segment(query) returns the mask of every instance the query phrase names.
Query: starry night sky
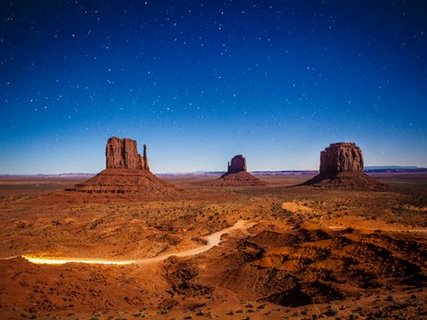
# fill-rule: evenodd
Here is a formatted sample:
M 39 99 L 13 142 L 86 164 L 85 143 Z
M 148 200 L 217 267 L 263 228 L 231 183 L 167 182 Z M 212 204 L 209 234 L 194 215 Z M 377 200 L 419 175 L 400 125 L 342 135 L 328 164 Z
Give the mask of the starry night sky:
M 186 172 L 200 170 L 225 170 L 227 161 L 234 155 L 241 153 L 247 157 L 249 170 L 318 169 L 319 152 L 332 142 L 354 141 L 363 149 L 366 165 L 385 165 L 390 164 L 427 166 L 427 1 L 356 0 L 328 1 L 161 1 L 4 1 L 0 3 L 0 136 L 0 173 L 98 172 L 105 167 L 105 143 L 109 136 L 130 137 L 148 145 L 150 165 L 154 172 Z

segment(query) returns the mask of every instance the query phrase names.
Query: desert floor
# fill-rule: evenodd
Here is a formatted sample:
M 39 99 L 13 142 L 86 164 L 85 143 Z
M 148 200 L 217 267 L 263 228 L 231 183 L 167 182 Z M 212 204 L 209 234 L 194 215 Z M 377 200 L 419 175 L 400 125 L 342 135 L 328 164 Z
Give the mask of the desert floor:
M 199 182 L 216 178 L 212 176 L 164 176 L 160 177 L 181 189 L 178 196 L 152 201 L 135 196 L 86 194 L 62 190 L 80 181 L 67 179 L 19 178 L 0 178 L 0 319 L 204 319 L 314 319 L 323 318 L 360 319 L 369 318 L 418 319 L 427 318 L 427 174 L 375 174 L 387 187 L 378 191 L 356 191 L 293 186 L 310 178 L 310 174 L 257 176 L 268 184 L 261 187 L 209 187 Z M 34 264 L 24 258 L 55 259 L 91 260 L 126 263 L 121 265 L 80 263 L 48 264 Z M 209 238 L 205 237 L 223 231 Z

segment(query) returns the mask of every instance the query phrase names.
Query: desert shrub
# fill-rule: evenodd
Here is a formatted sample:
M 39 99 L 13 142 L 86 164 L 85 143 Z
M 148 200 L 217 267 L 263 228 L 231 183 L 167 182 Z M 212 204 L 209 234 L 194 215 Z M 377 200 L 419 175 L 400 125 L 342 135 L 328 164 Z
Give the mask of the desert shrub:
M 330 316 L 335 316 L 338 312 L 333 306 L 329 306 L 325 313 L 325 315 Z

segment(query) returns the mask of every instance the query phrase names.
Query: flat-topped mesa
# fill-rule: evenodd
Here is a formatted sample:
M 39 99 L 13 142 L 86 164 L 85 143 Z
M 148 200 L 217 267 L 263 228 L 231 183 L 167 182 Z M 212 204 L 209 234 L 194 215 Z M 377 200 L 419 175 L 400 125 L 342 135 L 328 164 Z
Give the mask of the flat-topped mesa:
M 144 147 L 143 156 L 138 154 L 136 141 L 128 138 L 121 139 L 116 137 L 112 137 L 107 141 L 106 150 L 106 169 L 120 169 L 143 170 L 149 170 L 147 155 L 147 149 L 145 144 Z
M 325 176 L 329 176 L 334 175 L 341 172 L 363 172 L 363 158 L 361 149 L 354 143 L 343 142 L 341 143 L 334 143 L 329 145 L 325 150 L 321 152 L 320 161 L 320 175 Z
M 227 172 L 228 174 L 232 173 L 245 172 L 247 171 L 246 162 L 246 158 L 242 156 L 244 155 L 239 154 L 241 155 L 237 155 L 232 158 L 231 162 L 232 163 L 228 162 L 228 167 Z
M 362 151 L 355 143 L 345 142 L 331 144 L 321 152 L 320 159 L 320 170 L 318 175 L 302 184 L 307 185 L 311 185 L 324 187 L 328 188 L 332 187 L 345 188 L 375 188 L 383 186 L 372 178 L 365 174 L 363 170 L 364 166 Z

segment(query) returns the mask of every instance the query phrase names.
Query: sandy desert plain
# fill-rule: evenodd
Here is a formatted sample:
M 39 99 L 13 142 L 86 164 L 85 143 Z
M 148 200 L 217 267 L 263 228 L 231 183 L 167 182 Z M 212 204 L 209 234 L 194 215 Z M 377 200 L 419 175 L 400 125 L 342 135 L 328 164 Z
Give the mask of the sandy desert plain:
M 159 177 L 180 189 L 175 195 L 159 200 L 124 194 L 106 195 L 63 191 L 84 179 L 31 177 L 2 177 L 0 181 L 0 257 L 0 314 L 2 319 L 204 319 L 317 319 L 321 318 L 346 319 L 421 319 L 427 317 L 426 263 L 427 251 L 427 173 L 382 173 L 373 175 L 387 187 L 377 190 L 347 190 L 296 185 L 310 178 L 314 173 L 257 175 L 266 182 L 266 186 L 230 187 L 204 185 L 202 181 L 217 179 L 215 175 L 172 175 Z M 94 264 L 70 262 L 63 264 L 36 264 L 28 261 L 32 258 L 45 258 L 117 261 L 124 264 Z

